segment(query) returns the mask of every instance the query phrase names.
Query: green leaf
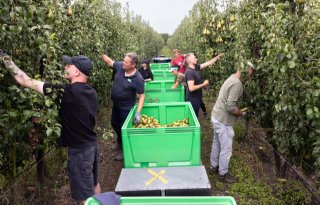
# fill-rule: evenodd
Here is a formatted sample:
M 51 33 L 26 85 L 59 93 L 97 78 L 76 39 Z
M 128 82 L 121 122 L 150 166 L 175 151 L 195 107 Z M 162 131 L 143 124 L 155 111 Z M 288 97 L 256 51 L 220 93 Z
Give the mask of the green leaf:
M 312 115 L 313 115 L 313 109 L 309 108 L 306 113 L 308 117 Z
M 48 107 L 50 107 L 52 103 L 52 100 L 50 99 L 46 99 L 45 101 L 45 105 Z
M 295 67 L 296 66 L 295 62 L 291 61 L 290 61 L 286 64 L 288 64 L 289 68 L 291 68 L 291 69 Z
M 291 59 L 291 57 L 292 57 L 290 53 L 285 56 L 289 59 Z
M 47 128 L 46 133 L 46 134 L 48 137 L 52 135 L 53 129 L 51 128 Z
M 11 11 L 10 14 L 9 14 L 12 19 L 14 18 L 15 14 L 15 12 L 13 11 Z

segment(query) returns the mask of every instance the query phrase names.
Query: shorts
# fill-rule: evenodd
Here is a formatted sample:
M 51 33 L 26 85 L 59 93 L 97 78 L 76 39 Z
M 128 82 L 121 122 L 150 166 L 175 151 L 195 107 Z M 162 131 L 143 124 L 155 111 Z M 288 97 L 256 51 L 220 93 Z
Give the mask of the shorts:
M 90 197 L 94 195 L 94 188 L 98 183 L 98 171 L 99 167 L 98 163 L 99 159 L 99 152 L 97 146 L 91 146 L 93 147 L 79 148 L 74 148 L 68 147 L 68 160 L 67 171 L 69 179 L 72 198 L 77 201 L 83 201 Z

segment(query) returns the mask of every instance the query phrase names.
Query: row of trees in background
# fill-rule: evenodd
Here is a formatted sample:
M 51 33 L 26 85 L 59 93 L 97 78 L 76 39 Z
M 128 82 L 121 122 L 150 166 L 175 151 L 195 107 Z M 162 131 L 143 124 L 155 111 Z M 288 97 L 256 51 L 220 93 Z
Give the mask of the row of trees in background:
M 157 33 L 144 21 L 129 10 L 128 6 L 123 6 L 119 3 L 109 0 L 3 0 L 0 3 L 0 47 L 12 56 L 15 63 L 32 77 L 55 83 L 63 82 L 62 74 L 64 69 L 61 59 L 62 55 L 73 55 L 82 54 L 88 56 L 94 63 L 94 70 L 88 81 L 97 90 L 102 106 L 109 101 L 109 94 L 111 87 L 111 72 L 102 61 L 98 55 L 98 51 L 106 53 L 115 60 L 122 60 L 126 52 L 136 52 L 141 59 L 149 59 L 157 54 L 164 45 L 161 35 Z M 34 156 L 41 160 L 45 150 L 55 144 L 60 132 L 60 125 L 57 120 L 58 110 L 54 97 L 41 97 L 30 90 L 18 87 L 4 66 L 0 65 L 0 168 L 1 172 L 0 179 L 0 187 L 3 187 L 30 163 Z
M 172 48 L 179 48 L 183 53 L 194 52 L 198 55 L 199 61 L 202 62 L 221 52 L 227 53 L 212 69 L 207 69 L 205 76 L 209 77 L 214 94 L 225 79 L 238 68 L 245 68 L 247 60 L 253 62 L 256 66 L 256 71 L 252 80 L 246 83 L 245 88 L 250 94 L 251 98 L 247 102 L 255 117 L 260 120 L 262 127 L 273 128 L 273 132 L 268 134 L 268 141 L 296 165 L 304 166 L 306 162 L 315 169 L 320 170 L 320 63 L 320 0 L 245 0 L 241 1 L 229 0 L 219 4 L 217 0 L 199 0 L 168 41 L 168 46 Z

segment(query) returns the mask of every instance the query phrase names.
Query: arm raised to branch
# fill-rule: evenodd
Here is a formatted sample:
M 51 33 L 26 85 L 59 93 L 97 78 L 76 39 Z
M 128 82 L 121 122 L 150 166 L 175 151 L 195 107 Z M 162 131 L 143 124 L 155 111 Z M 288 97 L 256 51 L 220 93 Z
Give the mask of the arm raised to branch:
M 205 62 L 206 63 L 201 64 L 200 67 L 201 70 L 212 65 L 221 58 L 224 54 L 225 53 L 222 53 L 216 56 L 210 60 Z
M 43 88 L 44 82 L 36 80 L 31 78 L 14 63 L 9 55 L 5 54 L 1 49 L 0 52 L 0 56 L 1 60 L 14 78 L 21 86 L 34 90 L 43 95 Z
M 114 62 L 110 57 L 106 55 L 101 53 L 101 57 L 103 61 L 111 67 L 113 67 Z

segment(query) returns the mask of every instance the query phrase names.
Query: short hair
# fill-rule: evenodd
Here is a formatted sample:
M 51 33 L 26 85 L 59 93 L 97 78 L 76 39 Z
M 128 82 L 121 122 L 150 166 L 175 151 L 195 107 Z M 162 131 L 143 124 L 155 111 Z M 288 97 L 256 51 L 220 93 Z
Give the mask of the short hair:
M 127 56 L 131 59 L 131 63 L 137 65 L 138 63 L 138 55 L 136 53 L 132 52 L 131 53 L 127 53 L 126 56 Z
M 189 53 L 185 55 L 184 62 L 185 67 L 188 67 L 188 58 L 192 55 L 194 55 L 194 53 Z
M 177 49 L 173 49 L 173 53 L 179 52 L 179 50 Z
M 149 65 L 150 64 L 149 60 L 144 60 L 140 63 L 142 64 L 146 64 Z
M 149 60 L 143 60 L 141 63 L 141 65 L 144 64 L 148 65 L 147 66 L 147 68 L 150 68 L 150 64 Z

